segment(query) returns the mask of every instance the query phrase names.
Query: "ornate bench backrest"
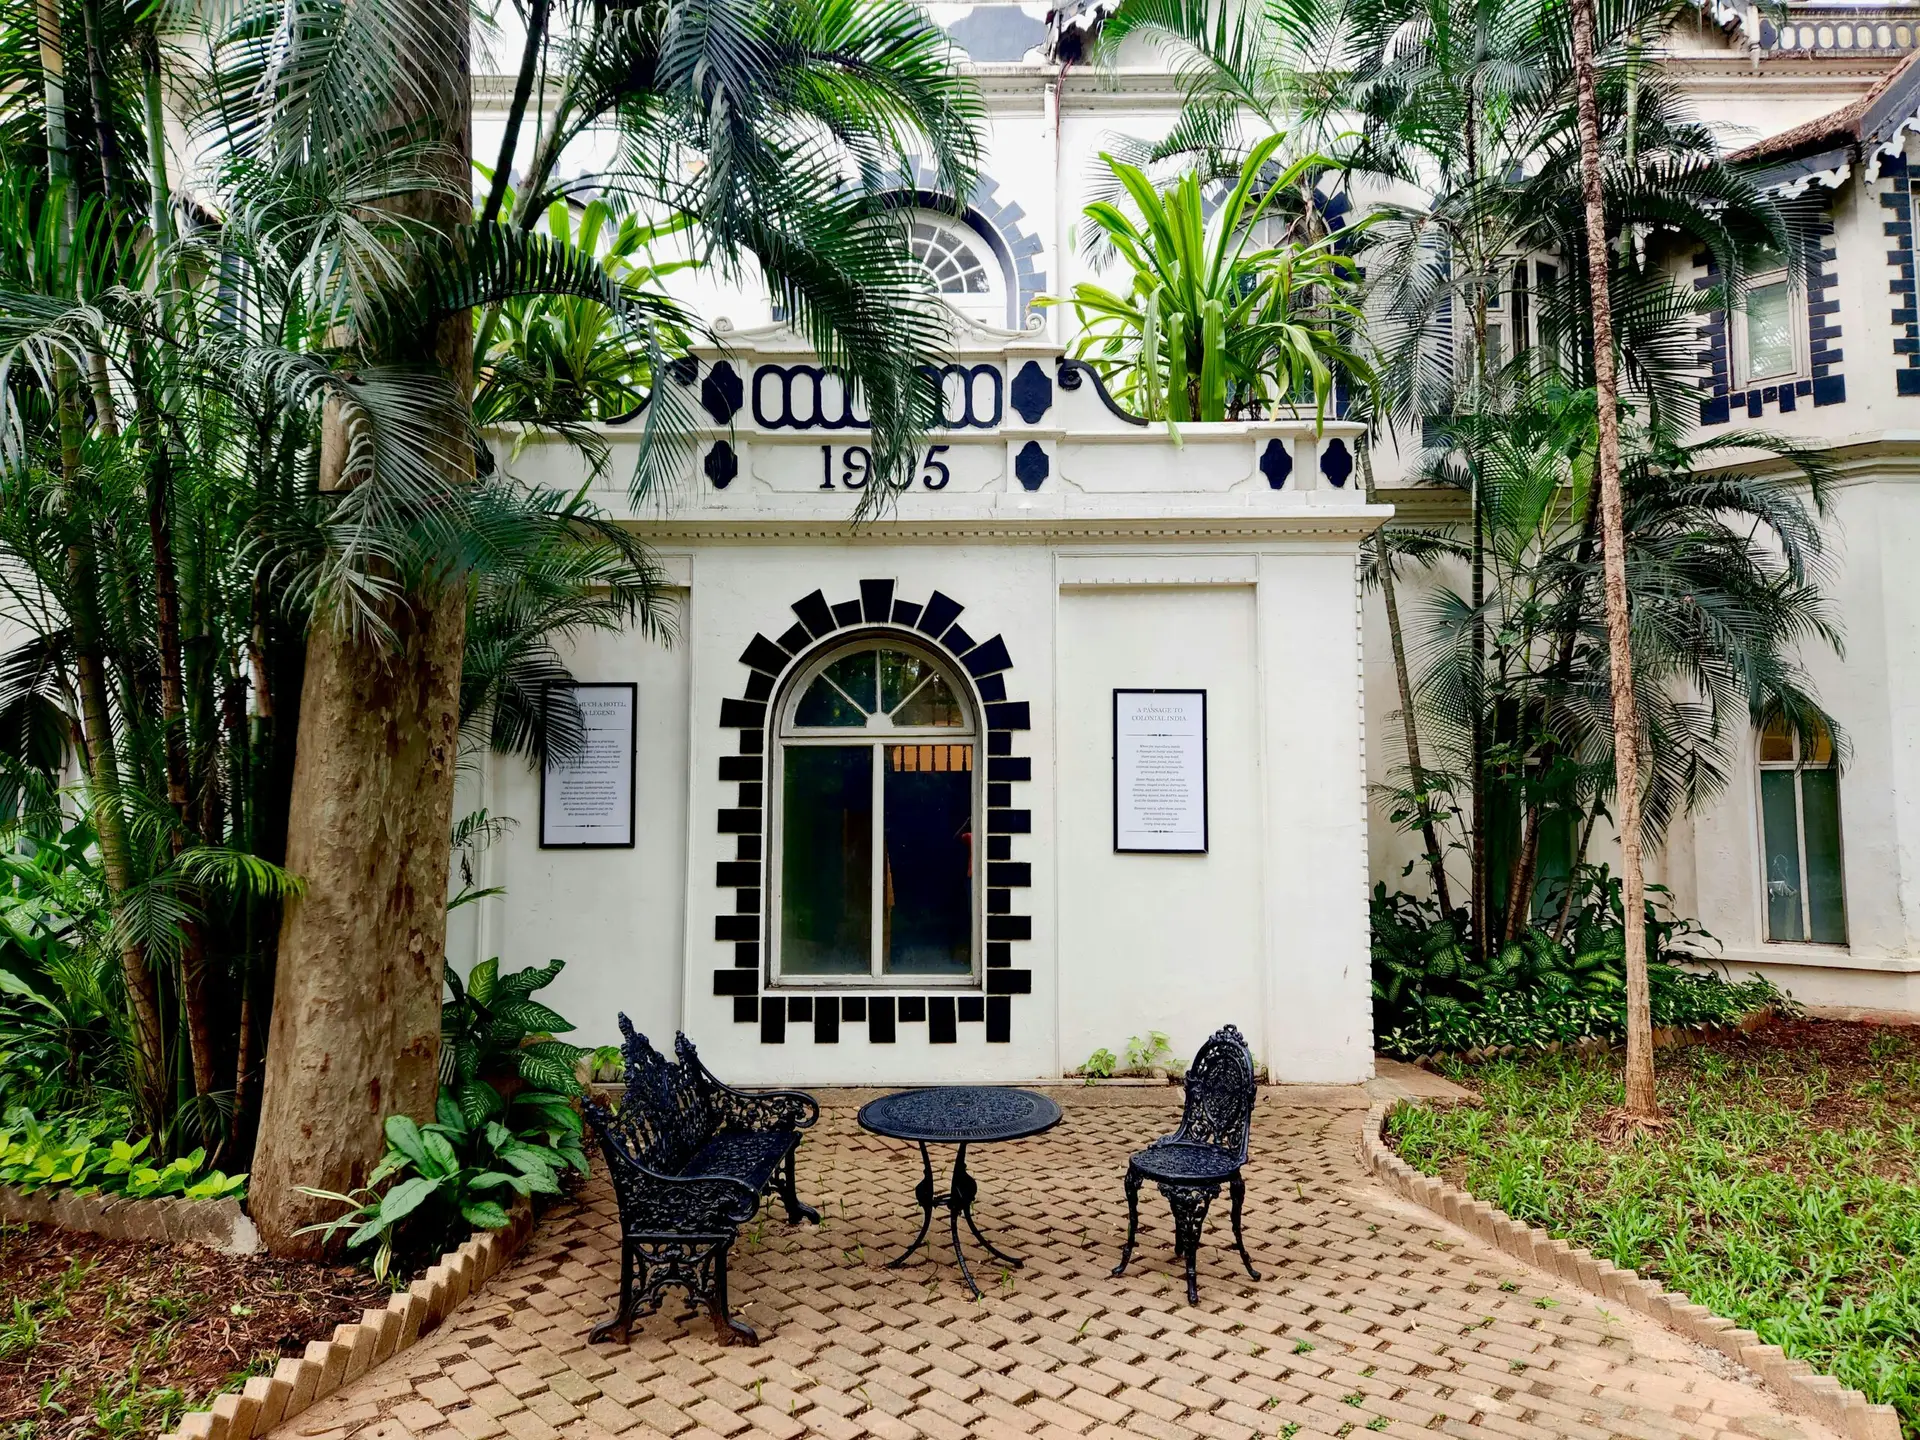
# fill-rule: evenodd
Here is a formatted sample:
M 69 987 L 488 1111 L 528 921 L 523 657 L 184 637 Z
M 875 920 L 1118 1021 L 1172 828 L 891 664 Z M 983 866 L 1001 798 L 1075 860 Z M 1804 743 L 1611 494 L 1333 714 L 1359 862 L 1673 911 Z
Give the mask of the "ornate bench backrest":
M 618 1019 L 623 1038 L 626 1080 L 623 1104 L 615 1122 L 633 1158 L 651 1169 L 673 1174 L 712 1136 L 712 1118 L 692 1066 L 676 1064 L 657 1051 L 645 1036 L 637 1033 L 624 1013 Z
M 1185 1104 L 1178 1138 L 1228 1149 L 1243 1160 L 1247 1157 L 1251 1119 L 1257 1094 L 1251 1056 L 1246 1042 L 1235 1026 L 1227 1025 L 1214 1034 L 1201 1047 L 1185 1077 Z

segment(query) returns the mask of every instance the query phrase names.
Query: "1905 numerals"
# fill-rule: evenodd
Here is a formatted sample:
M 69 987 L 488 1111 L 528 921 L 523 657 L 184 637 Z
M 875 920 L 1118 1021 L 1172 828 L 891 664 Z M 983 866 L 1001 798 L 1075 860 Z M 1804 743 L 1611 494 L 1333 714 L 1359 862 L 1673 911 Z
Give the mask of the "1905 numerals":
M 819 488 L 824 490 L 865 488 L 872 473 L 872 457 L 868 447 L 857 445 L 837 448 L 838 474 L 836 485 L 836 446 L 821 445 L 822 463 L 822 480 Z M 951 478 L 950 468 L 939 457 L 952 448 L 944 443 L 929 447 L 918 481 L 927 490 L 945 489 Z M 910 488 L 912 482 L 908 481 L 894 488 Z

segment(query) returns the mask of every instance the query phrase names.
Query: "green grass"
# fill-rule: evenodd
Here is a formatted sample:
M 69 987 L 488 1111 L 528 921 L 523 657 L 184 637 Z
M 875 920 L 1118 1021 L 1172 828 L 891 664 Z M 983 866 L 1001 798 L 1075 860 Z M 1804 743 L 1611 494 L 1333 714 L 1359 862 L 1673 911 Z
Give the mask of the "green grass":
M 1478 1104 L 1400 1112 L 1391 1132 L 1398 1151 L 1420 1170 L 1449 1176 L 1509 1214 L 1671 1286 L 1899 1413 L 1907 1436 L 1920 1436 L 1920 1049 L 1920 1038 L 1882 1030 L 1855 1062 L 1833 1070 L 1816 1046 L 1778 1048 L 1752 1042 L 1662 1054 L 1660 1090 L 1669 1125 L 1616 1144 L 1601 1139 L 1596 1122 L 1620 1101 L 1618 1055 L 1551 1057 L 1493 1063 L 1457 1075 L 1480 1092 Z

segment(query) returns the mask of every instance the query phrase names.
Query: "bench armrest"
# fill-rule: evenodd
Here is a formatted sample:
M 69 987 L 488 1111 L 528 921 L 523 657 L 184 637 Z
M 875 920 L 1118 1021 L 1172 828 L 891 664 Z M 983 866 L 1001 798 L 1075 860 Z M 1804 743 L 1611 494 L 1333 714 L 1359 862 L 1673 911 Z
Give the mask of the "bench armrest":
M 714 1080 L 708 1099 L 716 1133 L 763 1133 L 800 1130 L 812 1127 L 819 1119 L 818 1101 L 808 1093 L 797 1091 L 748 1092 L 736 1089 Z

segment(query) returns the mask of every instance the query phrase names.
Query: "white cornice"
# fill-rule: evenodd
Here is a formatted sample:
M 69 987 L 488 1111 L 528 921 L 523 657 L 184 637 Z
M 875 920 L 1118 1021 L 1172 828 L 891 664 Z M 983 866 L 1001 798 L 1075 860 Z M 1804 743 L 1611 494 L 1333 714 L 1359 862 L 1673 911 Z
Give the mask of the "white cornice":
M 843 520 L 786 520 L 743 518 L 723 521 L 627 520 L 622 523 L 654 544 L 752 544 L 835 543 L 853 545 L 910 545 L 1175 542 L 1356 543 L 1393 515 L 1390 506 L 1379 505 L 1283 515 L 1116 517 L 1049 516 L 1023 519 L 877 520 L 856 525 Z

